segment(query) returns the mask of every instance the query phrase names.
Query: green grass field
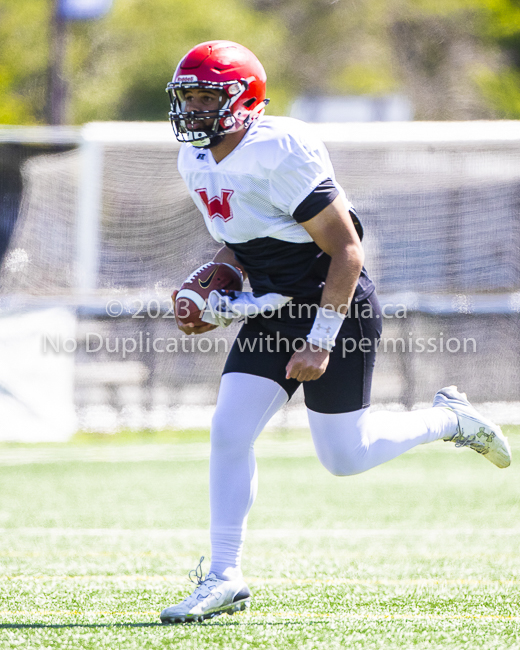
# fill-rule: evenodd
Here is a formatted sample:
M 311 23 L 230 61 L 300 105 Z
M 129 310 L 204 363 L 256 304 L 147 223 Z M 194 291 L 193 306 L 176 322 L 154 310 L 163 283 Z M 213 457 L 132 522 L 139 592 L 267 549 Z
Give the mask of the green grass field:
M 250 520 L 243 569 L 253 593 L 251 612 L 190 625 L 160 626 L 158 615 L 162 608 L 182 598 L 193 588 L 186 575 L 202 555 L 209 556 L 208 520 L 207 433 L 80 436 L 67 445 L 0 445 L 0 562 L 0 649 L 140 649 L 156 648 L 209 649 L 285 648 L 311 649 L 349 648 L 367 650 L 403 648 L 486 649 L 520 648 L 520 462 L 503 471 L 476 454 L 442 442 L 421 447 L 394 461 L 357 477 L 337 478 L 326 473 L 314 456 L 307 433 L 267 434 L 258 444 L 260 489 Z M 507 429 L 517 459 L 520 451 L 520 428 Z

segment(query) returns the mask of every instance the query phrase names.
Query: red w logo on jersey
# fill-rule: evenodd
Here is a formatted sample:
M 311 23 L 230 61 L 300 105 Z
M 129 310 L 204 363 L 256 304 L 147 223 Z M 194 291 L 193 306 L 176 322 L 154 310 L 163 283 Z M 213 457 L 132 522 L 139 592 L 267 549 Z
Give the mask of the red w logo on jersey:
M 233 218 L 233 216 L 230 204 L 230 199 L 234 192 L 233 190 L 222 189 L 221 197 L 215 196 L 210 199 L 208 199 L 207 189 L 196 189 L 197 194 L 200 196 L 207 209 L 209 218 L 212 219 L 218 217 L 224 220 L 225 222 Z

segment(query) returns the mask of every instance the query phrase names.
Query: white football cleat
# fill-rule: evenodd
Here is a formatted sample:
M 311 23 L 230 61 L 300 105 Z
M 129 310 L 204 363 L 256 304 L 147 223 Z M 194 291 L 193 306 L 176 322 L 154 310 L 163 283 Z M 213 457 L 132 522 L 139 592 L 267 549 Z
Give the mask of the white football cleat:
M 192 594 L 181 602 L 165 609 L 161 612 L 160 616 L 162 624 L 171 624 L 202 621 L 225 613 L 231 615 L 238 611 L 244 610 L 250 606 L 251 594 L 249 589 L 243 579 L 228 581 L 218 579 L 215 574 L 209 572 L 203 580 L 201 569 L 202 557 L 196 571 L 189 574 L 195 573 L 197 587 Z
M 502 432 L 499 426 L 484 418 L 471 406 L 465 393 L 459 393 L 456 386 L 449 386 L 438 391 L 434 397 L 433 407 L 446 407 L 452 410 L 456 414 L 458 421 L 457 431 L 454 435 L 443 438 L 444 441 L 454 442 L 456 447 L 468 447 L 476 451 L 498 467 L 505 468 L 511 464 L 511 450 L 507 439 Z

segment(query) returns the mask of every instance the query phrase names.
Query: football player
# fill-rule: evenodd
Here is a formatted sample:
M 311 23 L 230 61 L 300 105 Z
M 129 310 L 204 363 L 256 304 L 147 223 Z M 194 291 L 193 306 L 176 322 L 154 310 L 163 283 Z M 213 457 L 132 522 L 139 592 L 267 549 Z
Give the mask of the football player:
M 306 124 L 290 118 L 266 116 L 266 73 L 255 55 L 243 46 L 229 41 L 211 41 L 196 46 L 181 60 L 167 89 L 171 103 L 170 119 L 177 139 L 183 143 L 178 158 L 178 168 L 213 238 L 224 245 L 213 259 L 237 266 L 250 281 L 252 293 L 211 292 L 203 319 L 205 325 L 179 325 L 186 334 L 199 334 L 248 316 L 239 332 L 224 369 L 211 430 L 210 485 L 211 535 L 211 568 L 204 578 L 199 564 L 194 592 L 180 603 L 166 608 L 161 614 L 162 623 L 194 621 L 246 608 L 252 597 L 239 569 L 248 513 L 255 499 L 257 484 L 254 442 L 268 421 L 302 384 L 310 427 L 318 459 L 333 475 L 344 476 L 360 473 L 400 455 L 416 445 L 442 439 L 470 447 L 501 468 L 510 465 L 510 446 L 498 427 L 480 416 L 455 386 L 438 391 L 431 408 L 404 413 L 370 412 L 370 392 L 377 345 L 381 335 L 382 316 L 373 284 L 365 268 L 362 244 L 363 228 L 352 204 L 336 180 L 327 150 Z M 264 311 L 266 295 L 273 311 Z

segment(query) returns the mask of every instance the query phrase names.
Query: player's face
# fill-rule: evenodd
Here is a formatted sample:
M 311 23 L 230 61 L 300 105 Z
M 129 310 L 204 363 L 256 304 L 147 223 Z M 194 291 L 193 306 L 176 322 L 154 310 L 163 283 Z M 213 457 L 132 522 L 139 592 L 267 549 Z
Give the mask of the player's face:
M 185 112 L 216 111 L 220 108 L 220 92 L 216 90 L 199 88 L 189 89 L 184 92 Z M 198 131 L 207 128 L 211 128 L 214 121 L 214 117 L 206 119 L 202 119 L 186 120 L 186 126 L 188 130 Z

